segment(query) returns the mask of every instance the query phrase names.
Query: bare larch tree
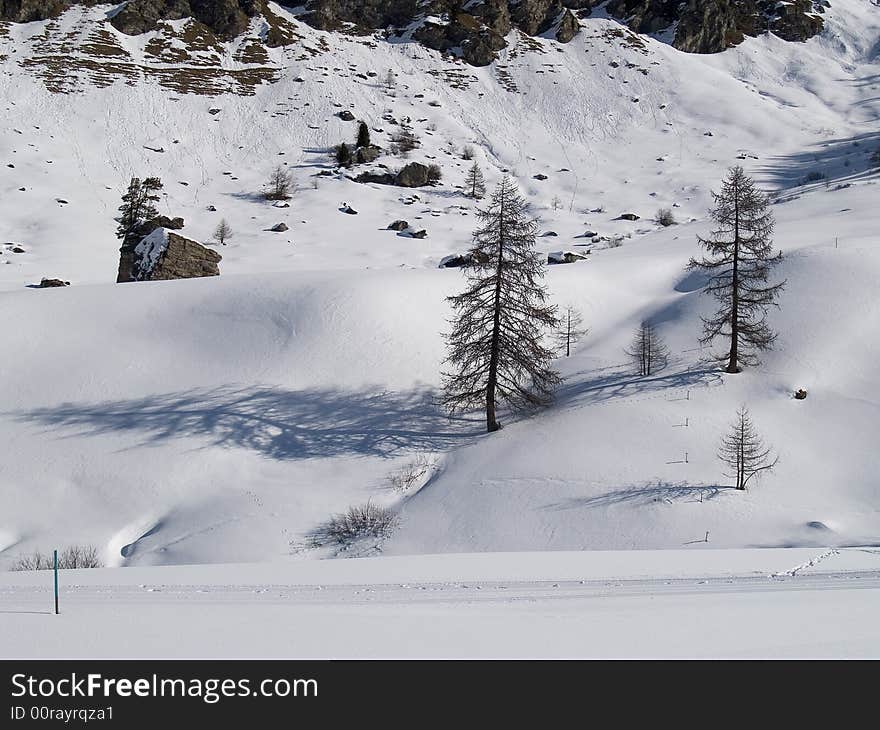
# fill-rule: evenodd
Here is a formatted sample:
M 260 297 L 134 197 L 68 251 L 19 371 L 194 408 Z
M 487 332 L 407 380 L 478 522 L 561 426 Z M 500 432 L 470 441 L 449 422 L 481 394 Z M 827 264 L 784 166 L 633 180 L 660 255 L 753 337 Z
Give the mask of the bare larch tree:
M 579 310 L 572 305 L 567 305 L 562 308 L 560 319 L 560 323 L 554 334 L 556 343 L 561 354 L 564 351 L 566 357 L 570 357 L 571 346 L 579 341 L 588 333 L 588 329 L 583 326 L 583 317 Z
M 476 199 L 481 199 L 486 194 L 486 189 L 483 174 L 478 164 L 475 161 L 469 170 L 466 177 L 465 188 L 467 196 Z
M 448 351 L 444 376 L 444 404 L 450 412 L 485 407 L 487 432 L 500 429 L 496 413 L 497 403 L 503 402 L 515 410 L 549 403 L 561 379 L 550 365 L 555 352 L 544 345 L 546 333 L 560 326 L 555 306 L 548 304 L 548 292 L 542 282 L 544 266 L 534 247 L 538 223 L 529 217 L 527 203 L 517 192 L 514 182 L 506 176 L 493 191 L 488 209 L 478 211 L 480 226 L 473 234 L 473 243 L 466 271 L 468 286 L 462 294 L 448 298 L 454 312 L 450 332 L 446 335 Z
M 667 365 L 669 351 L 656 327 L 650 323 L 644 322 L 639 327 L 634 334 L 631 346 L 624 352 L 631 357 L 637 368 L 639 375 L 648 376 L 663 368 Z
M 768 283 L 771 271 L 782 259 L 781 252 L 774 254 L 772 248 L 774 221 L 767 197 L 744 172 L 741 166 L 730 168 L 722 184 L 721 192 L 713 195 L 715 205 L 710 214 L 719 226 L 708 239 L 698 238 L 700 245 L 709 253 L 704 258 L 690 260 L 688 268 L 706 271 L 711 276 L 705 291 L 713 295 L 720 306 L 710 318 L 703 318 L 704 333 L 700 343 L 707 344 L 720 337 L 729 339 L 729 351 L 717 358 L 727 362 L 726 373 L 740 372 L 742 365 L 758 364 L 757 352 L 770 349 L 777 337 L 767 324 L 767 312 L 787 282 Z
M 214 238 L 222 245 L 226 245 L 227 241 L 231 239 L 234 234 L 231 227 L 224 217 L 219 223 L 214 232 Z
M 292 196 L 290 195 L 292 184 L 291 173 L 283 165 L 278 165 L 273 170 L 270 176 L 265 197 L 270 200 L 287 200 Z
M 719 448 L 718 457 L 730 471 L 724 475 L 736 479 L 736 490 L 745 490 L 750 480 L 774 468 L 779 460 L 778 456 L 771 458 L 771 450 L 766 446 L 754 427 L 747 409 L 743 407 L 738 411 L 736 420 L 728 433 L 723 439 Z

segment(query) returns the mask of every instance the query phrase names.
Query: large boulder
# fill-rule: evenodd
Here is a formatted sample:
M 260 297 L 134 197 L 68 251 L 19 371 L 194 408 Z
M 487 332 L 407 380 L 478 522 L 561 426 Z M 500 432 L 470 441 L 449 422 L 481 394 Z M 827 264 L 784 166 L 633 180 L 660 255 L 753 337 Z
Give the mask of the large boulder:
M 369 145 L 371 146 L 357 148 L 355 152 L 355 163 L 362 164 L 374 162 L 381 155 L 381 148 L 375 145 Z
M 396 175 L 396 184 L 401 187 L 421 187 L 429 184 L 430 180 L 430 172 L 428 166 L 415 162 L 411 162 L 403 167 Z
M 396 180 L 395 176 L 389 172 L 369 171 L 360 174 L 355 180 L 361 183 L 374 183 L 384 185 L 394 185 Z
M 148 281 L 194 278 L 220 275 L 218 264 L 223 259 L 219 253 L 168 229 L 159 227 L 133 245 L 124 245 L 121 250 L 120 263 L 117 282 Z
M 70 282 L 55 278 L 42 278 L 38 288 L 60 288 L 70 286 Z
M 571 251 L 556 251 L 548 253 L 547 262 L 549 265 L 560 264 L 568 264 L 589 259 L 586 255 Z M 584 252 L 589 254 L 589 251 Z

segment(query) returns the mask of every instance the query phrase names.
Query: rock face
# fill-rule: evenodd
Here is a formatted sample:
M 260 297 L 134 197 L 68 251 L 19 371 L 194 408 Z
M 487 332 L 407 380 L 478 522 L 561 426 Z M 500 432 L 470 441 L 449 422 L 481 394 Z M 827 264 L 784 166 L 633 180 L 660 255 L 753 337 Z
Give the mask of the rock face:
M 805 41 L 822 30 L 824 22 L 820 15 L 828 5 L 827 0 L 793 0 L 784 4 L 769 0 L 648 0 L 611 0 L 606 7 L 611 16 L 625 21 L 634 32 L 648 33 L 666 29 L 677 21 L 677 25 L 673 45 L 680 50 L 696 53 L 716 53 L 738 44 L 747 36 L 756 36 L 768 30 L 788 41 Z
M 4 20 L 16 22 L 28 22 L 48 19 L 56 16 L 75 3 L 71 0 L 0 0 L 0 20 Z
M 318 29 L 330 31 L 353 27 L 362 32 L 401 29 L 421 19 L 412 37 L 427 47 L 443 52 L 458 49 L 466 62 L 483 67 L 495 61 L 497 51 L 506 47 L 505 35 L 516 29 L 530 35 L 553 33 L 558 42 L 569 43 L 581 29 L 578 18 L 587 16 L 600 0 L 389 0 L 278 0 L 279 4 L 298 11 L 300 19 Z M 680 50 L 699 53 L 718 52 L 768 30 L 788 41 L 804 41 L 823 29 L 822 13 L 830 0 L 702 0 L 610 0 L 603 6 L 610 16 L 626 23 L 634 32 L 649 33 L 676 27 L 673 45 Z M 272 47 L 297 42 L 292 23 L 282 23 L 271 11 L 266 0 L 130 0 L 108 21 L 125 34 L 136 35 L 155 30 L 161 21 L 193 18 L 222 40 L 230 40 L 246 32 L 251 19 L 261 15 L 271 19 L 264 43 Z M 0 0 L 0 21 L 26 22 L 54 17 L 73 5 L 97 5 L 99 0 Z
M 403 28 L 421 15 L 444 18 L 444 23 L 425 21 L 414 33 L 413 38 L 428 47 L 441 52 L 460 47 L 463 59 L 475 66 L 485 66 L 494 61 L 496 52 L 506 47 L 505 36 L 515 28 L 532 35 L 546 32 L 558 24 L 557 41 L 569 42 L 579 29 L 576 17 L 569 10 L 590 9 L 591 0 L 476 0 L 466 3 L 458 0 L 310 0 L 306 4 L 307 13 L 300 17 L 312 26 L 324 30 L 335 30 L 350 22 L 365 32 L 385 28 Z M 284 0 L 281 4 L 296 5 L 298 0 Z
M 580 32 L 580 25 L 576 17 L 570 10 L 566 9 L 559 24 L 555 38 L 562 43 L 567 43 L 571 41 L 576 34 Z
M 191 17 L 202 23 L 222 39 L 232 39 L 245 31 L 251 18 L 259 14 L 263 8 L 263 3 L 259 0 L 131 0 L 121 11 L 112 18 L 111 23 L 121 32 L 131 35 L 135 35 L 154 30 L 160 20 L 176 20 Z
M 117 282 L 148 281 L 195 278 L 220 275 L 218 264 L 223 259 L 218 253 L 163 227 L 156 227 L 144 237 L 131 236 L 120 250 L 120 261 Z

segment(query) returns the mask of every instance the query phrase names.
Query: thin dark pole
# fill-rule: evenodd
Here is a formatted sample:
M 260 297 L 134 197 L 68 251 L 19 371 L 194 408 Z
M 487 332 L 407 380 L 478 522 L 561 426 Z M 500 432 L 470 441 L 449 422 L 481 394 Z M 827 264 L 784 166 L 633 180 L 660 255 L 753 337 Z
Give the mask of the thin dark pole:
M 57 550 L 54 550 L 54 587 L 55 609 L 55 613 L 56 615 L 60 613 L 59 608 L 59 598 L 58 575 L 58 554 Z

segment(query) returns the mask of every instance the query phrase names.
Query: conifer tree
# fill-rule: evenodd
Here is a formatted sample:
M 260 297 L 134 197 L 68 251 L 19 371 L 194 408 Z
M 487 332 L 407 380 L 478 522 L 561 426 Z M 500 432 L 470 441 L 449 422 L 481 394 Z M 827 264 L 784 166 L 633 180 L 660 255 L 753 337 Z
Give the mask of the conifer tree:
M 444 404 L 452 412 L 474 408 L 485 408 L 487 432 L 498 431 L 497 404 L 502 401 L 515 410 L 549 403 L 560 378 L 550 365 L 555 352 L 544 345 L 545 333 L 560 326 L 555 307 L 547 303 L 548 293 L 541 280 L 544 274 L 544 265 L 534 248 L 537 223 L 528 216 L 527 202 L 517 193 L 514 182 L 506 176 L 493 192 L 488 209 L 478 211 L 480 226 L 473 234 L 473 244 L 466 267 L 467 288 L 462 294 L 448 298 L 454 312 L 451 331 L 447 336 L 448 353 L 446 363 L 449 369 L 444 374 Z
M 564 351 L 566 357 L 570 356 L 571 346 L 576 343 L 588 333 L 588 329 L 583 326 L 583 318 L 580 312 L 572 305 L 566 305 L 561 312 L 560 323 L 555 333 L 555 337 L 560 353 Z
M 481 199 L 486 194 L 486 189 L 483 175 L 480 168 L 475 161 L 467 174 L 465 187 L 467 196 L 476 199 Z
M 769 283 L 771 271 L 782 259 L 782 253 L 772 253 L 772 238 L 774 220 L 767 197 L 744 172 L 742 167 L 737 166 L 730 169 L 722 184 L 721 192 L 713 195 L 715 205 L 710 214 L 719 226 L 708 239 L 698 238 L 700 244 L 709 254 L 703 258 L 690 260 L 688 268 L 708 272 L 710 279 L 705 291 L 713 295 L 720 306 L 710 318 L 703 318 L 704 333 L 700 343 L 707 344 L 720 337 L 729 340 L 727 352 L 719 357 L 720 361 L 727 361 L 726 373 L 739 373 L 742 365 L 758 364 L 757 352 L 770 349 L 777 337 L 767 324 L 767 312 L 787 282 Z
M 348 144 L 343 142 L 336 147 L 335 152 L 335 160 L 338 165 L 344 167 L 350 167 L 353 162 L 353 158 L 351 149 Z
M 371 146 L 371 140 L 369 128 L 365 122 L 361 121 L 358 127 L 358 131 L 356 143 L 356 148 L 365 148 Z
M 118 219 L 117 237 L 123 240 L 141 223 L 156 217 L 158 213 L 155 205 L 160 199 L 159 193 L 164 185 L 158 177 L 150 177 L 143 180 L 135 177 L 131 179 L 127 191 L 122 197 L 123 204 L 118 209 L 121 215 Z
M 633 360 L 640 376 L 648 376 L 665 367 L 668 361 L 668 349 L 662 339 L 656 327 L 648 323 L 642 323 L 634 335 L 630 348 L 625 351 Z
M 218 225 L 214 233 L 214 238 L 222 245 L 226 245 L 226 242 L 234 236 L 231 226 L 228 223 L 224 217 Z

